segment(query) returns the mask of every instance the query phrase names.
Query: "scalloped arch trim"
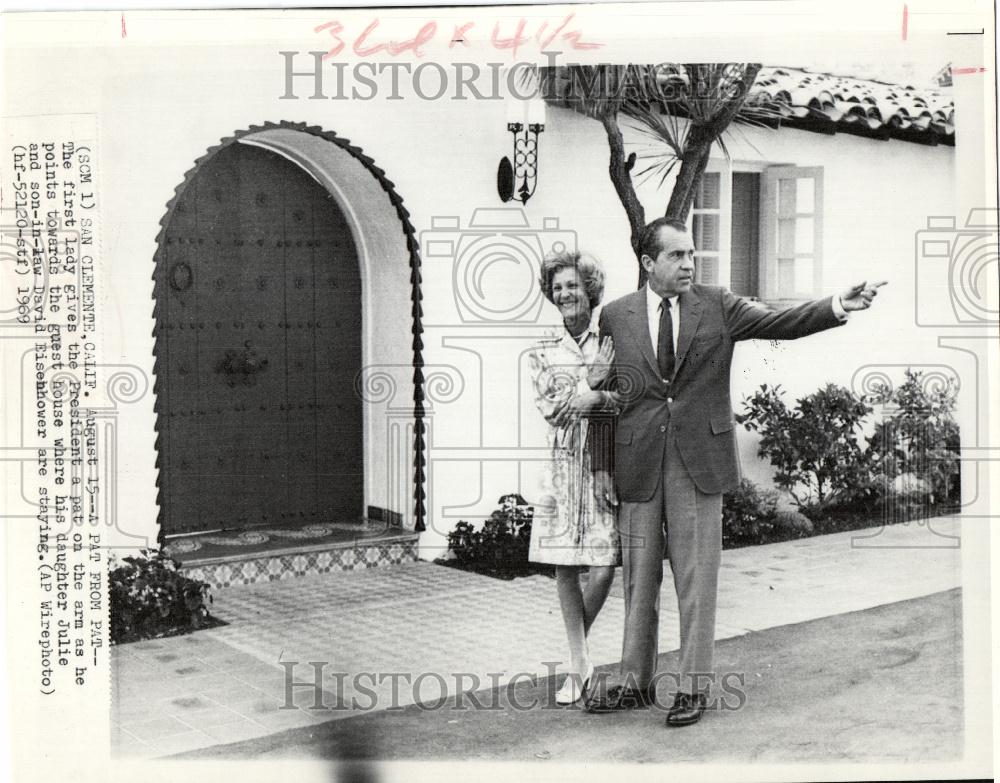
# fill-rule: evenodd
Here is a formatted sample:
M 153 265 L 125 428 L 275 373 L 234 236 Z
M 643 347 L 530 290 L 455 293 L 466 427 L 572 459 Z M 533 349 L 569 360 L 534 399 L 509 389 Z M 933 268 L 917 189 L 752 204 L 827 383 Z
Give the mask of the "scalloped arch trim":
M 422 323 L 421 262 L 415 229 L 394 184 L 372 158 L 348 140 L 318 126 L 284 120 L 251 126 L 222 139 L 196 160 L 176 188 L 159 223 L 160 229 L 156 237 L 157 250 L 154 255 L 154 302 L 153 317 L 156 322 L 159 316 L 159 304 L 163 293 L 155 272 L 167 227 L 173 217 L 177 203 L 203 165 L 221 150 L 244 138 L 267 130 L 280 129 L 292 130 L 317 137 L 336 145 L 362 164 L 377 181 L 394 209 L 402 227 L 409 259 L 412 313 L 413 393 L 414 443 L 413 467 L 415 532 L 425 531 L 426 497 L 424 486 L 425 466 L 424 384 L 421 334 L 423 330 Z M 160 416 L 156 415 L 156 452 L 158 523 L 158 542 L 163 545 L 163 493 L 160 479 L 161 461 L 161 437 Z M 159 377 L 159 335 L 154 331 L 154 397 L 160 390 Z

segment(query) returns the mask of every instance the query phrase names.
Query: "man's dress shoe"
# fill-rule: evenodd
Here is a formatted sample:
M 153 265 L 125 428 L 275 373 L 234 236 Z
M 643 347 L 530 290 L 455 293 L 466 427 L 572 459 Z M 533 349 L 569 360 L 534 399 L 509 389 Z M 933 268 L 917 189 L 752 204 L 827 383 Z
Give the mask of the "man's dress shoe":
M 642 689 L 618 685 L 607 689 L 606 693 L 591 693 L 586 703 L 586 710 L 591 713 L 601 714 L 632 709 L 645 708 L 655 703 L 655 689 L 648 686 Z
M 707 700 L 706 695 L 702 693 L 694 695 L 678 692 L 675 697 L 674 704 L 668 712 L 666 719 L 666 726 L 684 726 L 698 722 L 706 708 Z

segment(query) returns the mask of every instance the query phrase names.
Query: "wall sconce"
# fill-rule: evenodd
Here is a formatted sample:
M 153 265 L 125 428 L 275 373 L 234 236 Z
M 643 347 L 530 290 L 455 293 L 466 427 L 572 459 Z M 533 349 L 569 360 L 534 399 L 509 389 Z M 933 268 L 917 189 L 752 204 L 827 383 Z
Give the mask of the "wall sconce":
M 512 158 L 505 156 L 499 163 L 497 174 L 497 187 L 500 198 L 505 202 L 516 200 L 525 205 L 536 190 L 538 173 L 539 134 L 544 131 L 544 101 L 538 99 L 525 102 L 523 116 L 520 120 L 508 121 L 507 128 L 513 135 L 513 151 Z

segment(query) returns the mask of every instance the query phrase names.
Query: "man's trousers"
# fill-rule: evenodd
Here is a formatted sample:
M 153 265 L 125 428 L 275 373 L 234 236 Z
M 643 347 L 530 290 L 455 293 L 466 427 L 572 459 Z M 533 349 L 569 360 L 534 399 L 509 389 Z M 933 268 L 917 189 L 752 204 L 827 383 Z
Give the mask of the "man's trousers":
M 663 577 L 664 543 L 672 569 L 680 616 L 680 661 L 678 690 L 689 693 L 707 690 L 711 681 L 693 677 L 697 674 L 714 676 L 713 654 L 718 575 L 721 556 L 722 494 L 703 494 L 694 484 L 672 436 L 665 440 L 663 474 L 653 497 L 645 502 L 622 502 L 618 522 L 622 545 L 625 609 L 626 613 L 621 670 L 625 683 L 643 688 L 650 683 L 656 668 L 660 590 Z

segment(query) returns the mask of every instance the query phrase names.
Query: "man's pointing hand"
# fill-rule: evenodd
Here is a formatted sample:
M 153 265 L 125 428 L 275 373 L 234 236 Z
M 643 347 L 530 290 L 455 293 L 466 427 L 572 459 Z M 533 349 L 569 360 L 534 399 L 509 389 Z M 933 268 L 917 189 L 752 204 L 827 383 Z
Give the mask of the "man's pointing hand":
M 863 282 L 845 291 L 840 297 L 841 303 L 845 311 L 852 311 L 868 309 L 878 293 L 878 289 L 887 284 L 885 280 L 874 283 Z

